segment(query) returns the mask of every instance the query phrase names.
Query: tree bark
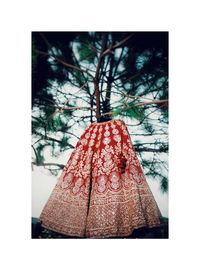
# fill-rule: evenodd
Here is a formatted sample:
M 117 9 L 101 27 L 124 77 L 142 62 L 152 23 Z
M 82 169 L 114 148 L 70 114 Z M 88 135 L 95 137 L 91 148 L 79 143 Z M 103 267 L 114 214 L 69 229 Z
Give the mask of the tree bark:
M 111 111 L 110 105 L 111 93 L 112 84 L 113 80 L 113 76 L 112 73 L 113 75 L 114 59 L 114 55 L 111 55 L 110 58 L 110 66 L 108 79 L 106 92 L 105 101 L 103 113 L 106 113 Z
M 102 66 L 103 60 L 103 54 L 105 50 L 107 41 L 108 34 L 106 33 L 104 33 L 102 39 L 102 45 L 100 54 L 98 64 L 96 70 L 94 81 L 95 94 L 96 100 L 96 115 L 97 121 L 99 120 L 101 115 L 100 108 L 100 95 L 99 82 L 100 70 Z

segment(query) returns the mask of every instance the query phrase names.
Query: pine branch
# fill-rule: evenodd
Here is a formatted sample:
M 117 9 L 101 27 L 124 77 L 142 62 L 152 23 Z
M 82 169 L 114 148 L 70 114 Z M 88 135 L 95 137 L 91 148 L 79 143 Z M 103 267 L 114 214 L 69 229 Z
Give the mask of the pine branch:
M 34 146 L 34 143 L 31 147 L 33 148 L 36 158 L 37 164 L 39 164 L 39 160 L 37 152 Z
M 112 72 L 113 74 L 114 62 L 114 55 L 111 55 L 110 58 L 110 66 L 108 78 L 107 83 L 106 93 L 105 100 L 104 112 L 106 113 L 106 112 L 110 111 L 110 105 L 111 95 L 111 91 L 113 79 Z
M 52 141 L 60 144 L 63 142 L 60 140 L 58 140 L 54 138 L 50 137 L 46 135 L 44 135 L 38 132 L 35 132 L 34 134 L 41 137 L 41 139 L 46 140 Z M 74 147 L 72 144 L 68 143 L 67 144 L 68 147 L 73 149 Z
M 134 106 L 151 105 L 149 104 L 159 104 L 163 103 L 167 104 L 168 103 L 168 99 L 164 99 L 166 100 L 155 100 L 147 102 L 139 102 L 134 104 Z
M 136 152 L 154 152 L 163 153 L 167 153 L 168 151 L 168 146 L 164 146 L 166 147 L 162 147 L 158 149 L 152 148 L 144 147 L 140 148 L 142 147 L 134 147 Z
M 130 135 L 137 136 L 148 136 L 161 135 L 165 135 L 166 137 L 167 133 L 163 133 L 165 132 L 161 133 L 151 133 L 147 134 L 143 133 L 144 134 L 129 133 Z
M 121 92 L 121 95 L 128 98 L 134 98 L 132 99 L 136 98 L 135 99 L 139 98 L 140 99 L 144 99 L 154 101 L 155 99 L 148 98 L 143 96 L 133 95 L 129 95 L 123 92 Z
M 68 127 L 64 127 L 62 128 L 57 130 L 58 132 L 60 132 L 58 131 L 63 132 L 72 136 L 77 137 L 75 138 L 80 139 L 80 137 L 79 137 L 75 134 L 71 132 L 68 131 L 69 128 Z
M 134 34 L 133 33 L 131 34 L 122 40 L 114 46 L 113 45 L 113 49 L 119 48 L 120 47 L 126 43 L 131 37 L 132 39 L 132 37 Z
M 115 66 L 115 68 L 113 76 L 114 78 L 116 73 L 117 73 L 117 69 L 118 69 L 120 62 L 121 64 L 122 57 L 124 50 L 124 46 L 121 51 L 120 56 L 119 56 Z
M 119 42 L 115 45 L 113 47 L 113 44 L 111 43 L 108 49 L 103 52 L 102 56 L 105 56 L 106 54 L 113 53 L 113 50 L 122 46 L 135 34 L 132 34 L 130 35 Z
M 35 49 L 35 53 L 36 52 L 39 54 L 46 56 L 53 57 L 57 62 L 62 64 L 66 67 L 71 68 L 75 70 L 80 71 L 80 72 L 88 74 L 93 80 L 94 77 L 87 71 L 89 70 L 83 69 L 68 63 L 60 59 L 54 55 L 52 55 L 43 51 L 42 51 Z
M 66 166 L 62 164 L 52 163 L 39 163 L 39 164 L 36 162 L 32 162 L 33 165 L 40 166 L 45 166 L 43 167 L 48 166 L 57 166 L 62 169 Z
M 56 109 L 58 109 L 52 114 L 54 114 L 58 112 L 62 112 L 66 110 L 66 111 L 81 110 L 91 110 L 95 111 L 96 109 L 94 108 L 85 106 L 81 107 L 82 106 L 76 107 L 71 106 L 69 107 L 67 106 L 63 107 L 60 105 L 61 106 L 56 105 L 52 105 L 38 102 L 34 102 L 37 104 L 43 106 L 47 106 L 52 107 Z
M 128 105 L 130 106 L 125 106 L 121 108 L 121 111 L 124 111 L 133 107 L 135 107 L 144 105 L 159 104 L 166 103 L 169 101 L 167 100 L 153 100 L 155 101 L 145 102 L 141 102 L 133 104 L 131 105 L 133 106 Z M 108 112 L 101 115 L 111 115 L 115 113 L 116 112 L 109 111 L 111 112 Z
M 83 106 L 84 107 L 79 106 L 81 107 L 69 107 L 65 106 L 67 107 L 57 107 L 60 112 L 64 111 L 64 110 L 68 111 L 66 110 L 91 110 L 95 111 L 96 109 L 95 108 Z

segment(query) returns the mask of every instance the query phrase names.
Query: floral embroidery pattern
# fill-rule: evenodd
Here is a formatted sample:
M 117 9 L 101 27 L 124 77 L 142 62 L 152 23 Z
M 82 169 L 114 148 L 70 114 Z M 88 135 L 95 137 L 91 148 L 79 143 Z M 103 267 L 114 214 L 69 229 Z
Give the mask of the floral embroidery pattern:
M 127 127 L 123 121 L 119 120 L 112 120 L 104 123 L 94 123 L 89 126 L 82 135 L 70 157 L 54 189 L 41 214 L 40 219 L 44 227 L 67 235 L 94 238 L 100 238 L 118 236 L 125 236 L 131 234 L 134 229 L 143 226 L 147 226 L 151 227 L 159 225 L 161 214 L 150 189 L 147 183 L 130 138 Z

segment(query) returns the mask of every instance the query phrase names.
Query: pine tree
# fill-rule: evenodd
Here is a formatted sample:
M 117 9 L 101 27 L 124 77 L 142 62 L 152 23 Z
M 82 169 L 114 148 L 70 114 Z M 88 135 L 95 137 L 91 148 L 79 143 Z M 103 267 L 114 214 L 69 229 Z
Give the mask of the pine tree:
M 168 136 L 168 32 L 32 32 L 32 111 L 33 165 L 44 166 L 56 175 L 63 168 L 64 164 L 51 164 L 45 158 L 44 150 L 49 147 L 53 156 L 59 156 L 62 152 L 73 148 L 79 136 L 74 131 L 77 124 L 84 129 L 89 123 L 106 120 L 112 117 L 124 119 L 129 129 L 135 149 L 142 164 L 145 174 L 154 179 L 159 179 L 162 191 L 166 192 L 168 187 L 167 166 Z

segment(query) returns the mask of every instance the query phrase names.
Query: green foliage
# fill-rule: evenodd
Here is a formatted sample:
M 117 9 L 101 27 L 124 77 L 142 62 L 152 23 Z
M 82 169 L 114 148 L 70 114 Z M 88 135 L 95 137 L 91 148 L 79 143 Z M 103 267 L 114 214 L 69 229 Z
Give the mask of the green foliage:
M 61 146 L 61 150 L 65 150 L 65 149 L 68 144 L 68 137 L 65 135 L 64 135 L 61 141 L 60 148 Z
M 80 60 L 81 61 L 86 61 L 90 63 L 93 63 L 94 61 L 95 56 L 96 58 L 96 53 L 92 46 L 90 41 L 89 40 L 85 40 L 79 44 L 78 49 Z
M 112 116 L 115 117 L 119 115 L 120 115 L 120 114 L 122 110 L 120 107 L 117 107 L 113 109 L 112 112 Z
M 168 178 L 164 176 L 161 178 L 161 180 L 160 187 L 163 193 L 168 191 Z
M 56 132 L 57 131 L 61 129 L 66 123 L 67 122 L 63 120 L 68 118 L 71 114 L 71 110 L 62 112 L 56 111 L 54 108 L 54 111 L 50 114 L 48 116 L 46 122 L 46 131 Z
M 44 130 L 45 123 L 43 119 L 40 117 L 33 117 L 32 120 L 32 134 L 35 134 L 39 131 Z
M 158 119 L 162 122 L 168 124 L 169 115 L 167 114 L 169 113 L 167 108 L 163 109 L 162 108 L 161 117 Z
M 40 164 L 44 162 L 44 160 L 43 151 L 46 146 L 46 144 L 40 144 L 42 143 L 38 144 L 38 145 L 35 150 L 36 150 L 36 158 L 37 164 Z
M 145 167 L 149 167 L 152 163 L 152 161 L 150 160 L 143 159 L 142 162 L 142 166 Z M 154 174 L 154 172 L 150 171 L 149 174 L 150 175 Z
M 145 175 L 154 180 L 159 180 L 160 182 L 160 188 L 163 193 L 167 192 L 168 190 L 168 179 L 164 174 L 163 176 L 163 171 L 162 166 L 161 166 L 159 161 L 157 161 L 154 157 L 153 160 L 149 159 L 142 159 L 142 163 L 141 161 L 142 166 L 145 170 Z
M 155 130 L 153 126 L 150 122 L 146 121 L 143 123 L 143 125 L 145 130 L 149 133 L 153 134 Z
M 145 116 L 144 111 L 143 109 L 138 106 L 134 106 L 134 102 L 131 102 L 127 104 L 127 107 L 122 106 L 124 105 L 119 106 L 113 110 L 113 116 L 121 115 L 124 116 L 132 118 L 130 119 L 135 119 L 141 121 L 142 121 Z
M 72 73 L 74 73 L 75 83 L 81 86 L 85 83 L 85 79 L 83 75 L 80 71 L 76 71 L 76 70 Z
M 56 177 L 57 177 L 59 172 L 60 172 L 60 169 L 49 169 L 49 170 L 53 176 L 54 175 Z
M 60 142 L 58 146 L 58 142 L 52 141 L 51 144 L 52 148 L 51 146 L 51 155 L 54 157 L 58 157 L 60 154 Z
M 53 120 L 52 122 L 53 128 L 54 126 L 55 131 L 63 127 L 63 123 L 61 119 L 60 114 L 56 114 L 58 115 L 55 115 L 53 119 L 51 120 Z
M 128 106 L 130 108 L 124 109 L 124 110 L 122 114 L 124 114 L 124 115 L 129 117 L 133 119 L 138 119 L 136 120 L 142 121 L 144 117 L 144 109 L 140 108 L 141 107 L 134 106 L 134 103 L 129 103 Z

